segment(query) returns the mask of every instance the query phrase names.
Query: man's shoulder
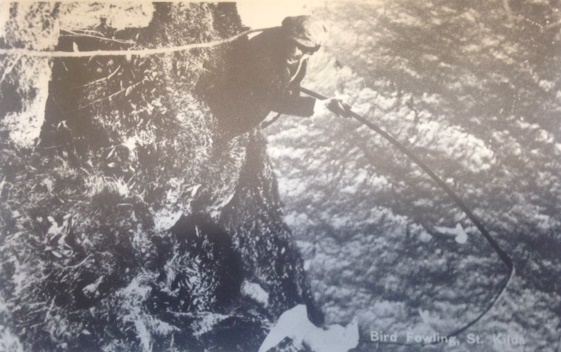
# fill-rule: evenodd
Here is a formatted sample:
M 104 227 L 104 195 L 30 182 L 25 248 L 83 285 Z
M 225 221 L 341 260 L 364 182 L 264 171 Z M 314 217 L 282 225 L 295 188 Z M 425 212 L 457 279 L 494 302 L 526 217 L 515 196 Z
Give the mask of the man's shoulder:
M 284 34 L 281 27 L 274 27 L 265 30 L 259 34 L 253 37 L 248 41 L 255 46 L 265 46 L 271 43 L 275 44 L 279 44 L 283 40 Z
M 284 33 L 281 32 L 280 27 L 279 27 L 269 29 L 250 39 L 248 45 L 248 53 L 250 63 L 265 70 L 269 70 L 273 67 L 281 66 L 284 61 L 283 58 L 285 54 L 284 51 Z

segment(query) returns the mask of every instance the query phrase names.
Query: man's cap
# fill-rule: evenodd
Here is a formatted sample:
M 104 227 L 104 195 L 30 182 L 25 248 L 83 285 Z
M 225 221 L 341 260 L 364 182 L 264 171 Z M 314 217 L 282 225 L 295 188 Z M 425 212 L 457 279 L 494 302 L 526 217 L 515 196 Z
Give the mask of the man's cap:
M 320 47 L 326 34 L 326 28 L 319 22 L 314 20 L 309 16 L 297 16 L 293 17 L 286 17 L 282 23 L 282 27 L 288 37 L 300 45 L 309 48 L 316 49 Z

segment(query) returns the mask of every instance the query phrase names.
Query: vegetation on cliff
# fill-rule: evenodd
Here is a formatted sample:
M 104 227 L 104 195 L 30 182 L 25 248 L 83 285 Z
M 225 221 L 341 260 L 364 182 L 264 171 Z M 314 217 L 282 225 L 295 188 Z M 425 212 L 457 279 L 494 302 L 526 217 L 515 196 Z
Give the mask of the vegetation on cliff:
M 225 143 L 218 140 L 215 120 L 198 91 L 211 88 L 224 77 L 225 63 L 234 44 L 157 55 L 123 55 L 76 58 L 32 58 L 2 55 L 2 107 L 0 112 L 1 154 L 0 283 L 0 322 L 3 348 L 17 350 L 186 350 L 257 350 L 272 320 L 295 304 L 306 303 L 315 311 L 298 251 L 281 216 L 276 184 L 265 152 L 265 141 L 258 133 L 244 134 Z M 2 47 L 54 51 L 129 50 L 180 46 L 229 38 L 243 31 L 234 3 L 167 3 L 128 5 L 81 3 L 15 3 L 1 6 L 10 14 L 2 21 Z

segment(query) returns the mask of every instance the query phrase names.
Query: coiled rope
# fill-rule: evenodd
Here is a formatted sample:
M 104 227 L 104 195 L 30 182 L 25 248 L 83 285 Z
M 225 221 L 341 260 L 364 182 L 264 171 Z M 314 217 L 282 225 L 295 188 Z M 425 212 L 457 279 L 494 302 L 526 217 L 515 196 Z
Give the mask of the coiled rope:
M 499 299 L 504 293 L 507 287 L 514 276 L 515 270 L 512 259 L 499 245 L 492 237 L 483 225 L 475 215 L 459 196 L 437 175 L 421 160 L 411 151 L 381 128 L 351 110 L 349 112 L 351 116 L 381 136 L 403 153 L 426 173 L 441 189 L 445 191 L 454 202 L 466 215 L 473 223 L 491 246 L 508 269 L 508 274 L 497 295 L 491 301 L 487 308 L 466 324 L 443 337 L 427 343 L 412 343 L 387 341 L 366 341 L 379 344 L 403 345 L 401 346 L 416 345 L 435 345 L 443 342 L 462 333 L 475 324 L 493 308 Z M 302 87 L 299 89 L 306 94 L 320 100 L 325 100 L 329 98 Z

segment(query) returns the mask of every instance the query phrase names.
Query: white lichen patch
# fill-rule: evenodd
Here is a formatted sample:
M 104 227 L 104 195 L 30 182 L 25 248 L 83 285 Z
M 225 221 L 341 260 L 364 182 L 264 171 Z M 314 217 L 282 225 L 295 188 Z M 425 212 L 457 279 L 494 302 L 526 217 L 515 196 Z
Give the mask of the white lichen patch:
M 273 327 L 259 349 L 259 352 L 264 352 L 272 349 L 287 337 L 291 338 L 296 347 L 307 346 L 313 351 L 318 352 L 346 352 L 356 347 L 359 340 L 358 321 L 355 319 L 346 326 L 336 325 L 330 325 L 325 328 L 318 328 L 308 320 L 307 309 L 305 305 L 298 305 L 293 308 L 284 312 Z
M 144 27 L 148 26 L 152 17 L 155 8 L 151 2 L 141 1 L 130 2 L 108 3 L 103 2 L 99 3 L 80 3 L 70 2 L 62 4 L 61 13 L 62 13 L 60 21 L 62 30 L 77 30 L 90 28 L 94 28 L 101 24 L 102 18 L 109 27 L 117 29 Z
M 50 78 L 50 68 L 47 60 L 37 60 L 34 64 L 37 75 L 28 83 L 31 88 L 26 89 L 29 91 L 34 90 L 37 95 L 32 99 L 27 100 L 21 99 L 25 102 L 22 112 L 10 113 L 4 118 L 0 124 L 0 129 L 8 129 L 11 141 L 21 148 L 32 147 L 36 142 L 39 137 L 44 120 L 45 112 L 45 107 L 48 96 L 48 85 Z
M 242 284 L 241 290 L 241 294 L 251 298 L 258 302 L 264 306 L 268 306 L 269 295 L 259 284 L 250 282 L 245 280 Z

